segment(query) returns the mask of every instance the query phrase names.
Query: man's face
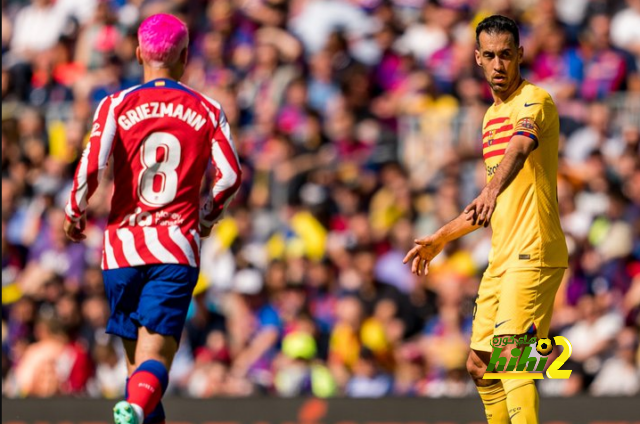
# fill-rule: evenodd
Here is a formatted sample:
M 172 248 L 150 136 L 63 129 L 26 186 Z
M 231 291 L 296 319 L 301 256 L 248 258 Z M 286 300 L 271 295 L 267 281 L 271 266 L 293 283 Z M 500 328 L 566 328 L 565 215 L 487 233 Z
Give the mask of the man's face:
M 475 53 L 476 61 L 478 65 L 482 67 L 486 78 L 495 94 L 503 93 L 507 91 L 515 85 L 519 83 L 519 66 L 522 60 L 523 54 L 523 48 L 517 46 L 512 35 L 508 32 L 502 33 L 490 33 L 482 32 L 479 37 L 479 46 Z

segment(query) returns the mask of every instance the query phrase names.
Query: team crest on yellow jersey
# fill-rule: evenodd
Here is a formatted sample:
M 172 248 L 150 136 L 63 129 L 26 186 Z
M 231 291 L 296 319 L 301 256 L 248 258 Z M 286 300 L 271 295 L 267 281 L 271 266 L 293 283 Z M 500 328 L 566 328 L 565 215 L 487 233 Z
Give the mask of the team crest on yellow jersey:
M 489 132 L 489 136 L 488 143 L 487 141 L 488 146 L 490 146 L 492 145 L 494 140 L 495 130 L 490 130 Z
M 534 120 L 531 118 L 524 118 L 517 122 L 516 131 L 536 131 L 537 133 L 537 127 Z

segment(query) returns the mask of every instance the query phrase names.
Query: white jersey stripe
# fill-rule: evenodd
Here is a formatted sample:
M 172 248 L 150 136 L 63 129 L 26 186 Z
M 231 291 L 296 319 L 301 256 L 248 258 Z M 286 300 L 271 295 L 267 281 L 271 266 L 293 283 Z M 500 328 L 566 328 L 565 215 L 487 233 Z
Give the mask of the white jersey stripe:
M 109 230 L 106 230 L 104 236 L 104 248 L 106 265 L 106 269 L 112 269 L 119 268 L 114 254 L 113 248 L 110 243 L 109 236 Z
M 87 206 L 87 201 L 86 201 L 88 189 L 87 179 L 88 169 L 88 158 L 91 147 L 91 143 L 90 140 L 83 152 L 80 162 L 79 167 L 77 175 L 77 190 L 75 196 L 75 200 L 76 204 L 81 211 L 85 210 Z
M 209 111 L 209 117 L 214 127 L 214 129 L 217 128 L 218 124 L 214 114 L 213 112 Z
M 136 249 L 135 244 L 135 240 L 132 233 L 129 229 L 125 228 L 121 228 L 116 230 L 116 235 L 122 241 L 123 253 L 126 259 L 130 266 L 136 266 L 143 265 L 146 263 L 139 254 Z
M 220 120 L 219 118 L 220 129 L 228 142 L 235 156 L 237 161 L 239 161 L 238 155 L 235 148 L 233 140 L 231 134 L 230 126 L 223 111 L 221 109 L 220 114 Z
M 88 158 L 91 148 L 91 141 L 89 141 L 82 155 L 79 166 L 79 169 L 76 177 L 77 181 L 77 190 L 75 194 L 75 203 L 81 211 L 85 210 L 87 206 L 88 183 L 87 179 L 88 171 Z M 108 97 L 108 96 L 101 100 L 94 113 L 93 120 L 94 122 L 98 120 L 102 108 Z M 70 216 L 74 216 L 74 213 L 71 213 Z
M 183 252 L 188 259 L 189 263 L 192 267 L 196 267 L 195 253 L 192 248 L 188 239 L 184 235 L 178 226 L 169 227 L 169 235 L 172 240 Z
M 110 96 L 107 96 L 103 98 L 98 105 L 95 112 L 94 113 L 93 119 L 94 121 L 98 120 L 98 119 L 100 112 L 101 109 L 105 102 L 109 97 Z
M 197 258 L 200 255 L 201 243 L 199 232 L 193 229 L 192 228 L 189 232 L 193 238 L 195 242 L 197 250 L 197 252 L 195 252 Z
M 221 104 L 210 97 L 201 93 L 199 93 L 208 103 L 216 109 L 219 110 L 223 109 L 222 108 Z
M 208 106 L 211 106 L 220 113 L 222 113 L 222 109 L 221 104 L 209 97 L 201 93 L 199 93 L 205 100 L 208 104 L 208 105 L 203 102 L 204 107 L 209 111 L 209 117 L 214 127 L 214 129 L 218 127 L 219 125 L 218 119 L 216 118 L 214 113 L 210 110 Z
M 123 91 L 116 98 L 108 96 L 102 99 L 95 112 L 93 120 L 95 124 L 99 124 L 98 119 L 106 101 L 110 98 L 111 102 L 104 124 L 104 128 L 96 128 L 92 129 L 92 136 L 94 131 L 101 131 L 99 138 L 98 166 L 97 183 L 99 184 L 111 153 L 116 131 L 115 109 L 123 100 L 126 94 L 139 86 L 135 86 Z M 79 165 L 78 171 L 75 177 L 76 179 L 75 203 L 81 213 L 86 210 L 89 193 L 88 169 L 89 165 L 89 156 L 93 146 L 90 140 L 83 152 Z M 66 210 L 69 216 L 75 216 L 73 209 L 71 206 Z
M 218 143 L 214 141 L 212 144 L 212 155 L 216 165 L 223 177 L 215 183 L 212 191 L 214 198 L 220 193 L 226 190 L 230 187 L 234 185 L 238 176 L 228 161 Z
M 168 250 L 163 246 L 158 237 L 157 228 L 153 227 L 143 227 L 143 231 L 145 240 L 145 243 L 151 254 L 164 263 L 179 263 L 180 261 Z
M 234 185 L 238 177 L 238 176 L 228 161 L 219 145 L 219 143 L 214 140 L 212 144 L 212 154 L 214 161 L 222 176 L 214 185 L 212 189 L 212 199 L 215 199 L 218 194 L 227 190 Z M 208 227 L 214 224 L 217 220 L 221 219 L 229 203 L 232 201 L 235 196 L 230 196 L 224 203 L 222 212 L 217 217 L 214 221 L 206 218 L 211 211 L 213 204 L 212 202 L 206 202 L 200 217 L 200 222 Z
M 112 101 L 105 123 L 105 127 L 102 132 L 100 140 L 99 161 L 98 182 L 100 182 L 105 168 L 106 168 L 108 160 L 112 150 L 112 146 L 116 131 L 116 123 L 114 111 L 117 102 Z

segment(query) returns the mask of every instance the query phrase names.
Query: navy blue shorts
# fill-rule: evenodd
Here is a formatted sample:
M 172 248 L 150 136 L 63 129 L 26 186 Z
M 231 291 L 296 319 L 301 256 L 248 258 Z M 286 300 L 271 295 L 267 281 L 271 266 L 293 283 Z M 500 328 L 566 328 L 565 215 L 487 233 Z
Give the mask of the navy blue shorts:
M 175 264 L 166 265 L 150 265 L 134 267 L 128 267 L 103 271 L 103 276 L 106 294 L 110 304 L 111 314 L 106 328 L 107 333 L 117 335 L 123 338 L 134 340 L 138 340 L 138 327 L 145 326 L 148 330 L 167 336 L 172 336 L 178 341 L 180 340 L 193 291 L 198 278 L 199 272 L 198 268 Z

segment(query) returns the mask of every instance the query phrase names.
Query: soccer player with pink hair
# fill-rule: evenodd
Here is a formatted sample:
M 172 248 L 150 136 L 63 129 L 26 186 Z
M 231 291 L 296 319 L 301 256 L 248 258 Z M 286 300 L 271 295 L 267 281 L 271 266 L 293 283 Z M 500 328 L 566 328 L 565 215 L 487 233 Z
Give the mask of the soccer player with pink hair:
M 188 53 L 188 29 L 178 18 L 167 14 L 157 14 L 146 19 L 139 27 L 137 57 L 144 70 L 143 84 L 105 97 L 97 108 L 89 141 L 78 166 L 66 209 L 65 233 L 74 243 L 83 240 L 88 201 L 96 189 L 107 163 L 112 160 L 114 172 L 114 191 L 108 223 L 105 231 L 102 264 L 105 289 L 112 310 L 106 332 L 121 337 L 126 351 L 128 374 L 125 399 L 114 406 L 115 424 L 164 424 L 165 416 L 161 401 L 168 383 L 168 373 L 181 336 L 192 294 L 199 274 L 200 256 L 200 239 L 209 235 L 213 226 L 221 217 L 240 186 L 241 171 L 228 123 L 219 103 L 179 82 L 186 66 Z M 215 167 L 215 176 L 209 198 L 200 208 L 200 190 L 203 177 L 210 163 Z

